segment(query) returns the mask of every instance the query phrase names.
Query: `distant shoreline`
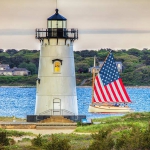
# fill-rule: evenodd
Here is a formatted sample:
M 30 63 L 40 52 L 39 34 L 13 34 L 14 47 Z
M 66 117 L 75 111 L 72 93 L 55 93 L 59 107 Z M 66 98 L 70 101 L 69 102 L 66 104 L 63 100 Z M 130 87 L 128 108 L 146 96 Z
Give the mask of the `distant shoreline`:
M 36 88 L 36 86 L 0 86 L 0 88 L 8 88 L 6 87 L 10 88 L 8 87 L 13 88 L 13 87 L 16 88 L 14 87 L 23 88 Z M 124 86 L 127 88 L 150 88 L 150 86 Z M 93 86 L 78 86 L 76 87 L 83 88 L 91 88 Z
M 124 86 L 127 88 L 150 88 L 150 86 Z
M 127 88 L 150 88 L 150 86 L 124 86 Z M 82 88 L 88 88 L 93 86 L 76 86 Z
M 33 88 L 37 86 L 0 86 L 1 87 L 12 87 L 25 88 Z

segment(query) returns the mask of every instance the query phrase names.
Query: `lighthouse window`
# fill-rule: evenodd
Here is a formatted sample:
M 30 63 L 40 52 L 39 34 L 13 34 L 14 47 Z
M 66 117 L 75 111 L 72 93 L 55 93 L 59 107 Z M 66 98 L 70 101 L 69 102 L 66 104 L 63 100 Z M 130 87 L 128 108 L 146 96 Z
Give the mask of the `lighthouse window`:
M 66 25 L 66 21 L 63 21 L 63 28 L 67 28 Z
M 57 21 L 52 21 L 52 28 L 57 28 Z
M 58 22 L 58 28 L 62 28 L 62 21 L 58 21 L 57 24 Z
M 59 61 L 55 61 L 54 64 L 54 73 L 60 73 L 61 69 L 61 62 Z
M 51 21 L 48 21 L 48 28 L 51 28 Z

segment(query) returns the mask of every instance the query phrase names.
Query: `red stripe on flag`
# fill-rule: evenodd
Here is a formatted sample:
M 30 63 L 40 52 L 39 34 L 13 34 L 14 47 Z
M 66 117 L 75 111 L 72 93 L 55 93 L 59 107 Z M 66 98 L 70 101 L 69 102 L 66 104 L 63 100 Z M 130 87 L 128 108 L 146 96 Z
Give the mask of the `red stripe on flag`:
M 128 102 L 132 102 L 131 101 L 127 92 L 125 88 L 121 78 L 120 77 L 119 81 L 123 91 L 126 97 Z
M 107 87 L 108 86 L 104 86 L 105 89 L 110 101 L 113 102 L 112 98 Z
M 97 98 L 96 100 L 93 96 L 93 102 L 98 102 L 96 101 L 102 102 L 126 102 L 126 99 L 124 99 L 125 97 L 123 97 L 121 91 L 120 92 L 120 87 L 121 85 L 122 91 L 126 97 L 127 99 L 128 102 L 132 102 L 131 101 L 128 95 L 121 79 L 117 79 L 119 80 L 116 82 L 116 81 L 113 82 L 109 84 L 110 89 L 112 93 L 111 94 L 110 94 L 110 93 L 107 86 L 105 86 L 103 87 L 102 81 L 101 80 L 99 76 L 98 78 L 98 74 L 95 79 L 94 90 L 94 96 L 98 97 Z M 114 85 L 116 89 L 115 91 L 113 88 L 112 83 L 114 83 Z M 112 94 L 114 96 L 115 100 L 116 101 L 114 101 L 112 96 L 111 95 Z M 119 100 L 117 96 L 117 93 L 121 99 Z M 110 100 L 107 100 L 106 95 L 107 93 L 107 95 L 109 99 Z M 118 83 L 117 82 L 119 82 L 120 84 L 119 86 Z M 106 92 L 104 92 L 104 89 L 105 89 Z M 97 85 L 96 87 L 96 83 L 97 81 Z M 102 97 L 103 99 L 100 98 Z M 101 97 L 100 95 L 101 93 Z
M 120 102 L 125 102 L 125 101 L 121 93 L 117 83 L 118 82 L 114 81 L 115 86 L 117 90 L 117 92 L 121 99 L 120 98 Z
M 102 90 L 103 85 L 101 85 L 101 80 L 100 82 L 99 78 L 97 74 L 97 78 L 96 78 L 100 92 L 105 102 L 107 102 L 107 100 L 104 94 L 103 89 Z M 102 100 L 101 102 L 103 102 Z
M 111 89 L 113 95 L 116 100 L 115 102 L 119 102 L 119 101 L 116 95 L 111 83 L 109 85 Z
M 95 84 L 94 85 L 94 95 L 95 93 L 98 100 L 98 101 L 102 101 L 100 99 L 100 97 Z M 95 102 L 97 102 L 96 99 Z
M 94 91 L 96 95 L 99 102 L 102 102 L 101 97 L 100 98 L 101 90 L 99 94 L 98 89 L 99 88 L 100 90 L 100 88 L 98 84 L 99 79 L 98 76 L 96 76 L 94 86 Z M 97 81 L 97 85 L 96 87 L 96 83 Z

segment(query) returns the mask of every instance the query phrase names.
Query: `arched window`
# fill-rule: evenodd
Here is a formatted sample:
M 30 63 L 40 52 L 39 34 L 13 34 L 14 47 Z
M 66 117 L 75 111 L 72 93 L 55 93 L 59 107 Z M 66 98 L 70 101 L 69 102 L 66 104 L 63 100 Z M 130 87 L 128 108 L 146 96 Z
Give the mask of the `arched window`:
M 61 65 L 60 61 L 55 61 L 54 64 L 54 72 L 56 73 L 60 73 L 61 69 Z
M 58 59 L 54 59 L 56 60 L 52 60 L 52 62 L 54 65 L 53 69 L 54 73 L 61 73 L 61 70 L 62 60 Z

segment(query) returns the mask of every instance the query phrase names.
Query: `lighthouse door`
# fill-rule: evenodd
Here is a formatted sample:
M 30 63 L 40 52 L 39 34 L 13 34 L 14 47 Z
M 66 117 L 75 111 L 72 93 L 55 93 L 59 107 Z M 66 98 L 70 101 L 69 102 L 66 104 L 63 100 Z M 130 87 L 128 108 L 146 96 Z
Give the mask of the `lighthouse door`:
M 57 98 L 56 97 L 53 101 L 53 115 L 61 115 L 61 100 Z

